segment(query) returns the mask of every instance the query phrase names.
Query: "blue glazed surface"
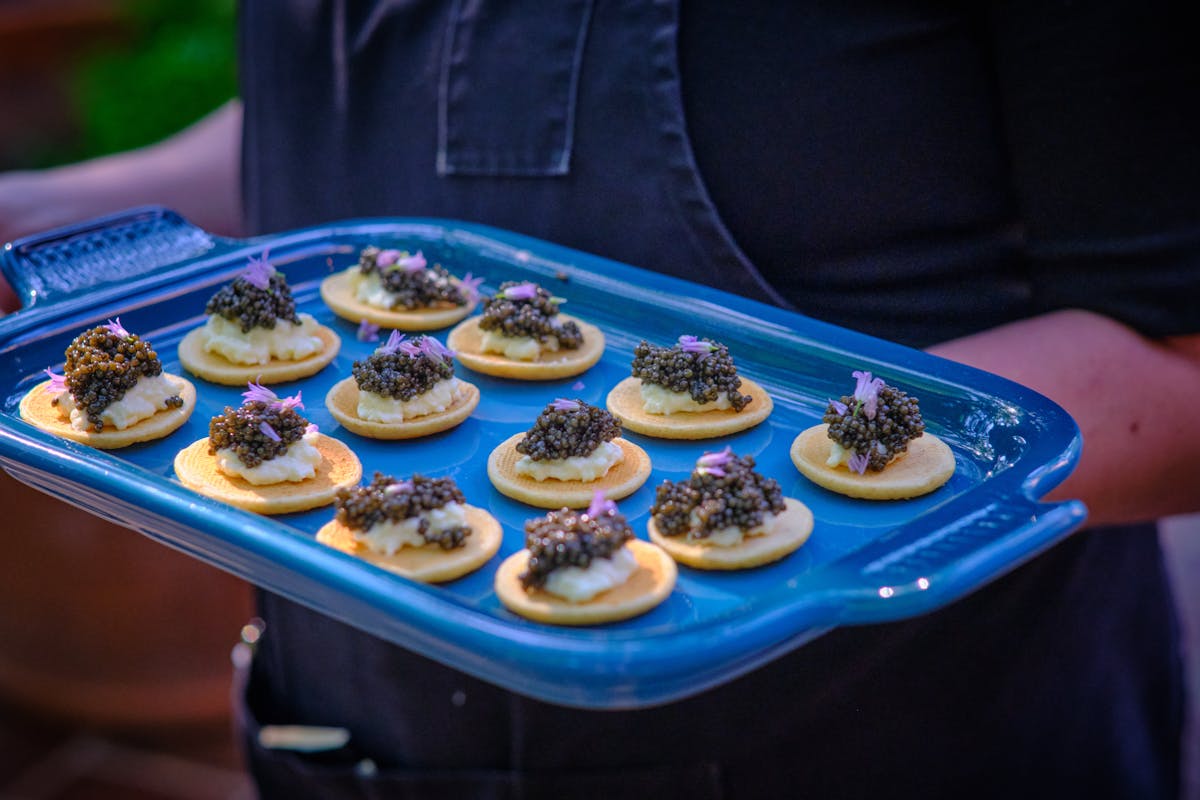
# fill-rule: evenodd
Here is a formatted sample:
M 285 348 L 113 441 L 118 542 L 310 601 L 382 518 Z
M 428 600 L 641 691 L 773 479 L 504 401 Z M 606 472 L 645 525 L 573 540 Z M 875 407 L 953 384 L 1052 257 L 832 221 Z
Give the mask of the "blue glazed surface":
M 0 321 L 0 463 L 17 478 L 277 592 L 487 680 L 545 700 L 586 707 L 628 707 L 664 702 L 722 683 L 839 625 L 884 621 L 926 613 L 1002 574 L 1063 538 L 1084 519 L 1078 502 L 1046 504 L 1037 500 L 1065 477 L 1078 459 L 1080 438 L 1072 419 L 1047 399 L 1005 380 L 752 301 L 495 229 L 441 220 L 354 220 L 248 241 L 212 238 L 162 209 L 139 210 L 129 231 L 121 216 L 13 244 L 4 255 L 4 272 L 21 287 L 44 287 L 33 307 Z M 20 396 L 43 378 L 43 367 L 61 368 L 65 346 L 81 329 L 113 317 L 153 342 L 168 371 L 182 373 L 174 350 L 184 334 L 202 323 L 205 300 L 264 248 L 288 277 L 299 306 L 342 335 L 342 351 L 322 374 L 283 386 L 287 394 L 302 389 L 309 419 L 356 450 L 368 478 L 373 471 L 454 476 L 470 503 L 490 510 L 505 526 L 502 551 L 479 572 L 442 586 L 417 585 L 315 543 L 313 533 L 332 516 L 332 507 L 278 518 L 262 518 L 193 494 L 174 481 L 171 464 L 177 450 L 206 435 L 209 417 L 240 400 L 240 390 L 197 380 L 198 408 L 186 425 L 165 440 L 104 453 L 38 432 L 16 416 Z M 636 620 L 589 629 L 561 629 L 524 621 L 502 609 L 490 586 L 498 562 L 523 546 L 523 521 L 542 512 L 501 496 L 488 482 L 483 465 L 493 446 L 528 427 L 546 402 L 564 395 L 602 405 L 609 389 L 625 376 L 638 340 L 667 344 L 685 332 L 727 342 L 741 372 L 765 386 L 777 402 L 769 421 L 743 434 L 697 443 L 663 441 L 626 433 L 649 452 L 655 469 L 647 485 L 619 505 L 643 539 L 656 484 L 685 477 L 699 454 L 731 444 L 736 453 L 754 453 L 761 470 L 813 510 L 817 525 L 808 545 L 777 564 L 739 573 L 705 573 L 681 567 L 677 589 L 662 606 Z M 508 279 L 540 281 L 568 300 L 566 311 L 600 326 L 608 340 L 603 361 L 578 378 L 527 384 L 457 370 L 483 392 L 478 410 L 459 428 L 424 439 L 381 443 L 341 430 L 321 403 L 327 390 L 375 346 L 355 341 L 355 326 L 332 315 L 316 294 L 321 278 L 352 263 L 367 243 L 422 251 L 455 273 L 483 276 L 485 291 Z M 959 467 L 948 485 L 921 499 L 884 503 L 851 500 L 820 489 L 797 473 L 787 453 L 796 433 L 818 422 L 827 399 L 850 391 L 852 369 L 867 369 L 920 397 L 928 429 L 952 445 Z M 108 266 L 138 243 L 148 223 L 160 241 L 174 238 L 206 246 L 174 262 L 131 254 L 129 281 L 88 273 L 74 253 L 117 248 L 99 261 Z M 29 274 L 59 267 L 55 281 Z

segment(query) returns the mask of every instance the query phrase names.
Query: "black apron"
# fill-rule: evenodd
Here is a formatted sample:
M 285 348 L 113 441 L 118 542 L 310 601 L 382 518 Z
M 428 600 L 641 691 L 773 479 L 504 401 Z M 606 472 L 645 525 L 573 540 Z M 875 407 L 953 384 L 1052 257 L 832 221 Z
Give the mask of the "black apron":
M 267 593 L 259 598 L 266 629 L 251 668 L 241 715 L 250 765 L 265 797 L 685 797 L 1072 796 L 1172 798 L 1178 779 L 1182 689 L 1172 605 L 1153 531 L 1145 528 L 1076 537 L 950 608 L 911 621 L 836 631 L 747 676 L 688 700 L 643 710 L 614 712 L 563 709 L 500 690 Z M 788 304 L 738 248 L 710 201 L 692 156 L 682 108 L 676 44 L 677 8 L 673 2 L 484 3 L 415 1 L 395 4 L 296 2 L 284 13 L 273 3 L 244 3 L 245 199 L 251 230 L 263 232 L 359 215 L 446 216 L 501 226 L 771 302 Z M 348 747 L 316 756 L 262 749 L 255 735 L 262 724 L 341 725 L 352 732 Z

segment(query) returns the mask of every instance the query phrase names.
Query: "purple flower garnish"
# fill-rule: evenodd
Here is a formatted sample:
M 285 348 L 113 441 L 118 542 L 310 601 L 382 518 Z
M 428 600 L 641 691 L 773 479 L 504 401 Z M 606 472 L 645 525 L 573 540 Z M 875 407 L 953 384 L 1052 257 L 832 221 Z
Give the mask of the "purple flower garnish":
M 104 327 L 112 334 L 120 338 L 128 338 L 132 335 L 121 325 L 119 317 L 118 316 L 115 321 L 110 319 Z
M 869 455 L 856 453 L 849 458 L 848 466 L 850 470 L 861 475 L 865 474 L 865 472 L 869 464 Z
M 563 411 L 574 411 L 579 410 L 581 406 L 578 401 L 561 398 L 557 398 L 549 405 L 556 410 Z
M 610 513 L 614 513 L 618 510 L 615 502 L 606 498 L 604 491 L 599 489 L 594 492 L 593 498 L 586 512 L 589 517 L 593 518 Z
M 508 288 L 504 290 L 501 294 L 505 299 L 514 300 L 530 300 L 535 298 L 538 292 L 538 288 L 536 284 L 529 282 L 524 282 Z
M 393 330 L 384 344 L 377 348 L 376 353 L 386 355 L 393 354 L 402 350 L 409 352 L 405 345 L 406 336 L 397 330 Z
M 316 423 L 309 423 L 306 427 L 304 431 L 304 435 L 319 433 L 319 428 Z
M 571 387 L 572 391 L 582 391 L 585 387 L 585 383 L 582 381 L 576 381 Z
M 51 381 L 46 387 L 46 391 L 52 392 L 60 394 L 67 391 L 66 379 L 64 375 L 60 375 L 47 368 L 44 371 Z
M 454 351 L 450 350 L 434 337 L 428 336 L 423 336 L 420 341 L 419 348 L 420 353 L 436 363 L 443 358 L 448 359 L 452 359 L 455 355 Z
M 278 434 L 268 422 L 264 421 L 260 423 L 259 428 L 261 432 L 274 442 L 280 442 L 281 438 Z
M 717 347 L 710 342 L 702 341 L 695 336 L 691 335 L 681 335 L 678 340 L 678 345 L 683 352 L 700 355 L 701 360 L 709 356 Z
M 427 262 L 420 250 L 414 255 L 402 255 L 397 259 L 396 265 L 408 272 L 419 272 L 426 268 Z
M 247 391 L 242 393 L 242 397 L 248 402 L 262 402 L 268 404 L 278 402 L 278 396 L 271 390 L 255 382 L 249 382 Z
M 380 327 L 372 323 L 365 319 L 360 322 L 359 328 L 356 333 L 356 337 L 358 341 L 367 342 L 379 341 L 379 335 Z
M 387 494 L 396 494 L 402 492 L 411 492 L 414 487 L 412 480 L 402 480 L 391 483 L 383 490 Z
M 853 398 L 860 403 L 867 419 L 874 419 L 877 410 L 878 394 L 885 384 L 881 378 L 872 378 L 871 372 L 855 371 L 851 374 L 856 378 L 857 382 Z
M 723 478 L 726 474 L 724 469 L 734 457 L 730 445 L 720 452 L 706 452 L 696 461 L 696 468 L 698 472 Z
M 380 267 L 387 267 L 396 263 L 402 254 L 399 250 L 391 249 L 386 249 L 380 251 L 376 256 L 376 265 Z
M 845 416 L 848 411 L 848 407 L 843 403 L 837 400 L 830 399 L 829 403 L 839 416 Z
M 275 271 L 268 261 L 269 250 L 264 250 L 261 258 L 250 257 L 247 265 L 240 274 L 243 279 L 260 290 L 265 290 L 269 288 L 271 278 Z
M 468 272 L 459 282 L 461 290 L 470 302 L 477 302 L 480 298 L 479 287 L 483 281 L 483 277 L 474 277 L 472 273 Z
M 262 402 L 271 407 L 282 410 L 300 408 L 304 408 L 301 398 L 301 391 L 292 397 L 279 398 L 273 391 L 256 382 L 248 382 L 248 391 L 241 393 L 246 402 Z

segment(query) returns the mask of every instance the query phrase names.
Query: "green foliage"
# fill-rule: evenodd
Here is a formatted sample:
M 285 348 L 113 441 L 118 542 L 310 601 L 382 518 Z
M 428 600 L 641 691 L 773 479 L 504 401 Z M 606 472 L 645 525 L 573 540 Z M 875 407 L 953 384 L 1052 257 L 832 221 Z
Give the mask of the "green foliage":
M 105 45 L 82 60 L 72 84 L 81 130 L 80 150 L 69 157 L 84 158 L 137 147 L 168 137 L 236 95 L 235 0 L 174 0 L 170 1 L 128 0 L 120 8 L 130 34 L 125 43 Z

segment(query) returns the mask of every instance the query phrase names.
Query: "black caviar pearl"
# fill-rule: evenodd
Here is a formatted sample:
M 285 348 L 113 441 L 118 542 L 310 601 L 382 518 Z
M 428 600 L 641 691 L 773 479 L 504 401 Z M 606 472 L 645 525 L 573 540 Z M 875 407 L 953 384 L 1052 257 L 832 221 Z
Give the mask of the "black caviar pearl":
M 379 522 L 401 522 L 452 503 L 465 504 L 465 498 L 451 477 L 428 478 L 416 473 L 408 482 L 409 486 L 399 490 L 393 488 L 398 482 L 394 477 L 375 472 L 372 482 L 364 486 L 339 489 L 335 497 L 336 519 L 353 530 L 366 531 Z M 448 550 L 463 546 L 466 538 L 473 532 L 465 525 L 436 532 L 429 530 L 428 520 L 422 519 L 418 527 L 419 532 L 428 544 L 437 544 L 441 549 Z
M 369 392 L 402 401 L 407 401 L 427 391 L 436 383 L 454 377 L 453 360 L 445 355 L 434 360 L 422 354 L 414 356 L 398 351 L 394 353 L 376 353 L 361 361 L 355 361 L 352 366 L 352 374 L 360 390 Z
M 215 454 L 219 450 L 231 448 L 247 467 L 251 468 L 284 454 L 289 445 L 301 439 L 309 422 L 293 409 L 280 407 L 260 401 L 252 401 L 235 408 L 227 406 L 222 414 L 212 418 L 209 430 L 209 453 Z M 279 436 L 280 441 L 275 441 L 262 431 L 262 422 L 268 423 Z
M 853 396 L 842 396 L 841 401 L 849 410 L 845 415 L 840 415 L 830 403 L 822 419 L 829 425 L 828 437 L 847 450 L 868 456 L 868 469 L 879 472 L 897 455 L 906 451 L 908 443 L 923 434 L 925 428 L 917 399 L 896 388 L 885 385 L 879 391 L 875 418 L 868 420 Z
M 506 289 L 519 285 L 518 282 L 511 281 L 500 284 L 496 295 L 485 301 L 479 325 L 482 330 L 492 331 L 511 337 L 531 337 L 543 342 L 553 335 L 562 349 L 577 349 L 582 345 L 583 337 L 578 325 L 572 321 L 562 322 L 556 319 L 559 312 L 557 304 L 551 300 L 552 295 L 542 287 L 537 287 L 536 297 L 528 299 L 508 299 L 503 296 Z
M 127 391 L 134 387 L 141 377 L 154 377 L 162 374 L 161 362 L 150 345 L 134 333 L 122 338 L 110 330 L 106 326 L 99 326 L 80 333 L 66 349 L 65 377 L 67 386 L 76 404 L 87 416 L 92 429 L 98 432 L 105 426 L 100 416 L 108 406 L 122 399 Z M 166 401 L 170 407 L 176 401 L 182 406 L 182 400 L 175 395 Z
M 559 511 L 553 511 L 542 517 L 525 523 L 525 544 L 530 553 L 526 572 L 518 576 L 523 586 L 530 588 L 544 585 L 548 576 L 556 569 L 573 566 L 586 569 L 595 558 L 609 558 L 626 542 L 634 538 L 632 531 L 623 515 L 614 510 L 595 516 L 563 508 Z
M 670 347 L 658 347 L 643 340 L 635 349 L 631 370 L 632 376 L 674 392 L 689 394 L 697 403 L 715 402 L 721 392 L 726 392 L 733 410 L 740 412 L 752 399 L 738 391 L 741 381 L 726 345 L 705 338 L 701 340 L 713 345 L 714 349 L 709 354 L 699 354 L 683 351 L 678 344 Z
M 246 333 L 256 327 L 273 330 L 278 320 L 283 320 L 299 326 L 300 321 L 296 313 L 295 303 L 283 273 L 275 272 L 270 278 L 268 288 L 261 289 L 239 276 L 212 296 L 206 304 L 205 314 L 218 315 L 232 322 L 238 323 L 242 332 Z
M 721 476 L 696 470 L 687 480 L 677 482 L 665 481 L 657 487 L 655 500 L 650 512 L 659 531 L 665 536 L 677 536 L 691 533 L 694 538 L 704 538 L 727 527 L 736 526 L 744 531 L 761 526 L 766 515 L 782 513 L 786 507 L 782 492 L 776 480 L 762 476 L 754 470 L 755 462 L 752 456 L 733 457 L 721 468 L 725 475 Z M 693 511 L 697 519 L 698 527 L 693 522 Z
M 589 456 L 602 442 L 610 441 L 620 435 L 620 423 L 607 411 L 578 400 L 578 408 L 574 410 L 560 410 L 549 404 L 539 415 L 533 426 L 516 446 L 518 452 L 537 461 Z

